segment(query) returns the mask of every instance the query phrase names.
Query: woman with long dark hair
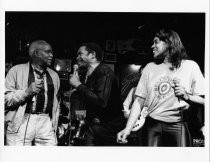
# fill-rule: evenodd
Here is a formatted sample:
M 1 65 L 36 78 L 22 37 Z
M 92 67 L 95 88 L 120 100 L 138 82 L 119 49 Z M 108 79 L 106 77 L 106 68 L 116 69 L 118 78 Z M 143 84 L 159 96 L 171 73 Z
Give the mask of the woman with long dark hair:
M 189 107 L 191 103 L 204 104 L 204 78 L 197 63 L 191 60 L 189 60 L 184 47 L 178 34 L 172 30 L 161 30 L 155 34 L 152 47 L 153 55 L 155 61 L 147 64 L 143 71 L 135 93 L 136 98 L 132 106 L 131 112 L 125 129 L 118 133 L 117 138 L 119 143 L 127 143 L 127 137 L 130 133 L 137 119 L 141 113 L 142 107 L 147 107 L 146 116 L 144 112 L 143 117 L 146 119 L 143 128 L 143 132 L 142 141 L 144 145 L 149 146 L 191 146 L 190 135 L 187 124 L 183 118 L 183 114 Z

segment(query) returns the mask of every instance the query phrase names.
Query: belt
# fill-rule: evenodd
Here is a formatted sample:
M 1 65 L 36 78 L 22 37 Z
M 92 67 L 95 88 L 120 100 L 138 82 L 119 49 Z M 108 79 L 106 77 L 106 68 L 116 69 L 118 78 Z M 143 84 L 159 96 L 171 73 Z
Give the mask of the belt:
M 39 112 L 33 112 L 30 114 L 47 114 L 49 113 Z
M 31 114 L 48 114 L 50 113 L 40 112 L 35 112 L 37 111 L 33 112 L 27 112 L 27 111 L 24 113 Z

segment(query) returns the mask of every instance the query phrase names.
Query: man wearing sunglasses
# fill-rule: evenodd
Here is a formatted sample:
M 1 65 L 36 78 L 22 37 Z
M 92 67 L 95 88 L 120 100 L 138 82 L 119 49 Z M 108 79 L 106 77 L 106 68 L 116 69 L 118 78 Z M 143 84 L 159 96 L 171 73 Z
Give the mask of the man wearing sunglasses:
M 59 114 L 59 104 L 57 96 L 60 85 L 60 81 L 58 76 L 56 72 L 49 68 L 52 62 L 53 56 L 52 49 L 50 44 L 43 40 L 38 40 L 33 42 L 32 42 L 29 48 L 29 54 L 30 60 L 28 63 L 22 64 L 17 65 L 11 68 L 6 77 L 5 82 L 5 120 L 7 124 L 6 137 L 6 145 L 32 145 L 32 143 L 39 146 L 42 145 L 56 145 L 57 141 L 56 134 L 55 134 L 57 126 Z

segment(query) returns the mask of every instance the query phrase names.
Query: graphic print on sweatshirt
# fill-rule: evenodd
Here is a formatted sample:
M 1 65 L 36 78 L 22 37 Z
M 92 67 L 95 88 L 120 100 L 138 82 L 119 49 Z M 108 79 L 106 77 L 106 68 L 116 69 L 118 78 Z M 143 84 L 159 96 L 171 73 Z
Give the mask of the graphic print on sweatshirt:
M 173 90 L 174 85 L 173 80 L 171 77 L 167 76 L 164 76 L 162 77 L 155 83 L 154 88 L 154 92 L 157 98 L 161 100 L 162 99 L 163 99 L 167 96 L 172 93 L 174 93 L 174 88 Z

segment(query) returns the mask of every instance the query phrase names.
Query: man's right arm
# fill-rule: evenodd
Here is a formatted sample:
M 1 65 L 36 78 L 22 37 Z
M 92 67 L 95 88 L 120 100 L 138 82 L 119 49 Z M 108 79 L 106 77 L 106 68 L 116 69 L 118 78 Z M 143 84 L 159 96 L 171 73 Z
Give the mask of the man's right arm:
M 26 89 L 18 89 L 17 79 L 18 75 L 17 74 L 17 70 L 14 68 L 12 68 L 8 73 L 5 79 L 5 100 L 4 98 L 5 109 L 8 109 L 17 107 L 22 104 L 25 103 L 26 97 L 27 99 Z

